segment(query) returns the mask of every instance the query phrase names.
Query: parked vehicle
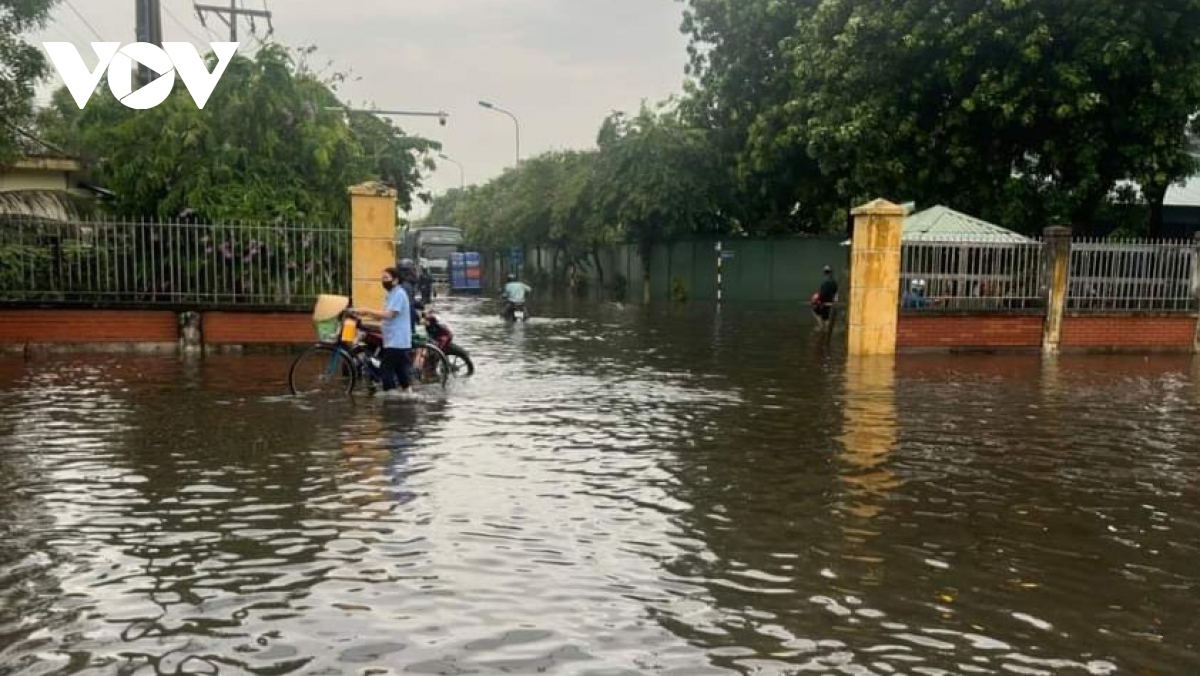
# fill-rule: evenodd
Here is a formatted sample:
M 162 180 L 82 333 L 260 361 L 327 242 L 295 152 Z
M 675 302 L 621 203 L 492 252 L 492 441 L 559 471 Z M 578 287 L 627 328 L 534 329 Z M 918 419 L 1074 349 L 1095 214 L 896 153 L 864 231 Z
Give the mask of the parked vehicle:
M 451 376 L 474 376 L 475 367 L 469 353 L 459 345 L 454 342 L 454 334 L 450 327 L 441 321 L 434 312 L 428 311 L 425 315 L 425 323 L 430 340 L 445 354 L 449 364 Z

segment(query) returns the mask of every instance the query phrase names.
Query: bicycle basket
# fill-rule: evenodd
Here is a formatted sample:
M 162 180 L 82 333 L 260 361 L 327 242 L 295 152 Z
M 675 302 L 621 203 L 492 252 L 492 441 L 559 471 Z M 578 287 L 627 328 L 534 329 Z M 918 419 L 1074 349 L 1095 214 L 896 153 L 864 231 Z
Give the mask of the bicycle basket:
M 320 321 L 314 321 L 314 326 L 317 336 L 319 342 L 337 342 L 341 326 L 339 319 L 335 317 L 334 318 Z

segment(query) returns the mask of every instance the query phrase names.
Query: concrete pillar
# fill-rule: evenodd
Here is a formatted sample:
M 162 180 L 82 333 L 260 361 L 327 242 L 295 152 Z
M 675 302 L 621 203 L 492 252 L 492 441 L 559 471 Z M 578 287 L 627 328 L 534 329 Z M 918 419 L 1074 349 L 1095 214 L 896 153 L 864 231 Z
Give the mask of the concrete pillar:
M 848 324 L 848 351 L 851 356 L 880 355 L 895 355 L 900 288 L 901 240 L 905 210 L 900 206 L 884 200 L 877 200 L 852 211 L 855 223 L 851 255 L 851 273 Z
M 1046 301 L 1046 315 L 1043 328 L 1043 354 L 1057 354 L 1060 349 L 1062 329 L 1068 291 L 1072 230 L 1067 227 L 1049 227 L 1044 230 L 1042 260 L 1044 289 L 1043 294 Z
M 380 308 L 384 305 L 385 293 L 379 280 L 383 269 L 396 266 L 395 238 L 396 234 L 396 212 L 397 192 L 384 184 L 375 181 L 349 188 L 352 217 L 352 301 L 355 306 L 367 308 Z

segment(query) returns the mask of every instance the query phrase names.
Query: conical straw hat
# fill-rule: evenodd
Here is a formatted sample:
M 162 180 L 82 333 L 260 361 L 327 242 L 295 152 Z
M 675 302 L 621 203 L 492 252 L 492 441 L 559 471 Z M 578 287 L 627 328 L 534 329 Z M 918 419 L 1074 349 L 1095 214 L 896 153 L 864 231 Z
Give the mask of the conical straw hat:
M 313 321 L 319 322 L 337 318 L 339 314 L 349 306 L 350 300 L 348 297 L 333 295 L 320 295 L 315 306 L 313 313 Z

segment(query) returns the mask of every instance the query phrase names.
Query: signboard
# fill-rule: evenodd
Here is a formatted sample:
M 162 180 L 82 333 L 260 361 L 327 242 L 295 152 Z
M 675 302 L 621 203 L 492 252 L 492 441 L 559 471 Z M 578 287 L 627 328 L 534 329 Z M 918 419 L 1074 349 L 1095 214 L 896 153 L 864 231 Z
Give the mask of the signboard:
M 509 253 L 510 263 L 513 267 L 521 267 L 524 263 L 524 250 L 521 248 L 512 248 Z
M 722 260 L 729 260 L 735 258 L 735 252 L 726 250 L 727 251 L 721 251 L 720 256 Z

